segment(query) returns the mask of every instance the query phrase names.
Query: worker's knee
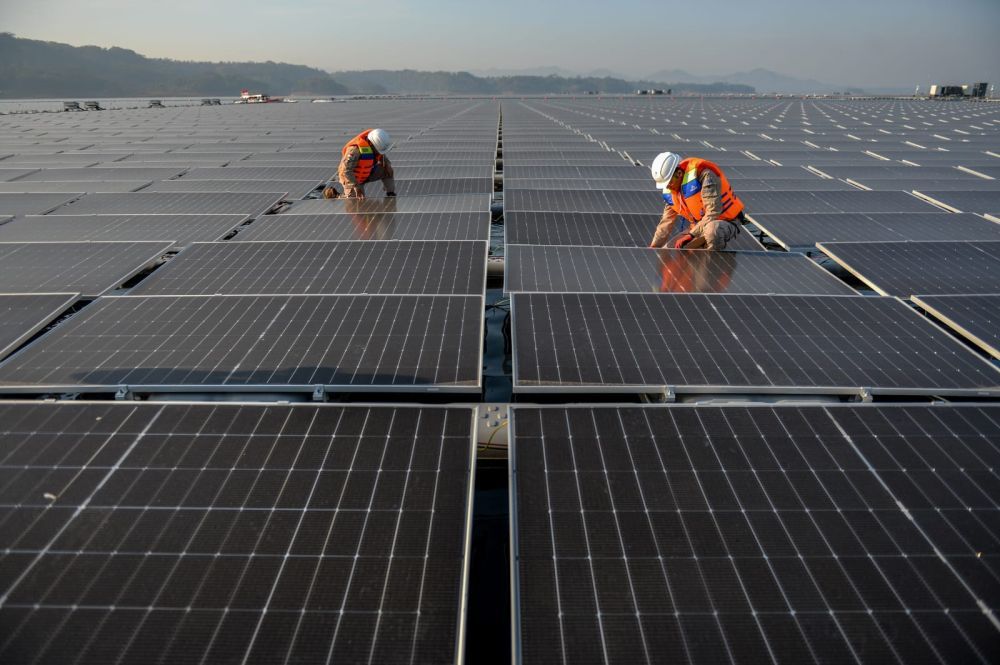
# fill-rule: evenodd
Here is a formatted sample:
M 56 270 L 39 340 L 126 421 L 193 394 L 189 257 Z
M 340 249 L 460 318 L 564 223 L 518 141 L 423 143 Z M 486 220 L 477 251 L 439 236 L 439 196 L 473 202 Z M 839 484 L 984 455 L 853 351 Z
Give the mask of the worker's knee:
M 721 237 L 720 230 L 720 222 L 709 222 L 703 229 L 702 234 L 705 241 L 705 248 L 711 250 L 724 248 L 725 244 L 725 240 Z

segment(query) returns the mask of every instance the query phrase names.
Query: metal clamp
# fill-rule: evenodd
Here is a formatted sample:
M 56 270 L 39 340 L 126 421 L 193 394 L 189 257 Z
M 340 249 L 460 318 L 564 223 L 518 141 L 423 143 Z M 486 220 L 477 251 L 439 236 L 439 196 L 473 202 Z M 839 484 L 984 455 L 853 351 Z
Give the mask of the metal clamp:
M 316 384 L 313 389 L 312 398 L 313 401 L 326 402 L 327 400 L 327 395 L 325 390 L 325 386 L 321 384 Z
M 119 385 L 115 393 L 115 400 L 120 401 L 132 400 L 135 398 L 129 386 L 125 385 Z

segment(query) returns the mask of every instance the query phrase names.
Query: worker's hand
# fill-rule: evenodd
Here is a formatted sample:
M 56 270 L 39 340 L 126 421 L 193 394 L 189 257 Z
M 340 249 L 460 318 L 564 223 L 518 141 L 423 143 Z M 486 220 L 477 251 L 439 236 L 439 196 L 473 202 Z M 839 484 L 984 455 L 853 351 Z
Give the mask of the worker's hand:
M 677 238 L 674 242 L 673 247 L 676 249 L 682 249 L 695 238 L 691 233 L 684 233 Z
M 323 191 L 323 195 L 324 199 L 336 199 L 339 195 L 337 190 L 332 187 L 326 187 Z
M 396 197 L 396 193 L 394 192 L 386 192 L 385 196 L 388 197 Z

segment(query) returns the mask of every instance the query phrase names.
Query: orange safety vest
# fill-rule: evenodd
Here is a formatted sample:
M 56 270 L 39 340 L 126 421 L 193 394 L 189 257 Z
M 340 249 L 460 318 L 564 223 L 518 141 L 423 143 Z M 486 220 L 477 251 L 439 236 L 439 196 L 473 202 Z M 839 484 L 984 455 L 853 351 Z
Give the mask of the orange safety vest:
M 346 156 L 351 147 L 355 147 L 359 149 L 360 155 L 353 172 L 355 180 L 359 185 L 365 183 L 377 165 L 382 163 L 383 156 L 377 152 L 367 138 L 372 129 L 366 129 L 347 143 L 342 150 L 342 156 Z
M 717 176 L 720 182 L 720 196 L 721 210 L 720 219 L 727 221 L 735 220 L 744 209 L 744 205 L 732 190 L 727 178 L 718 166 L 710 161 L 698 158 L 688 158 L 680 162 L 678 166 L 684 173 L 679 192 L 663 191 L 663 199 L 678 214 L 686 218 L 693 224 L 701 221 L 704 215 L 704 207 L 701 195 L 702 184 L 700 177 L 703 170 L 708 169 Z

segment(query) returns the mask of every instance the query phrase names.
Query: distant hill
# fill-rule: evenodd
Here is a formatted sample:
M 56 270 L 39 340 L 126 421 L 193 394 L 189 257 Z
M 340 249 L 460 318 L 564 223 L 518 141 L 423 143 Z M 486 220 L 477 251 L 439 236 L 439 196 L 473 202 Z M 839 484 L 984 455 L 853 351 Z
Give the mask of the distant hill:
M 467 72 L 428 72 L 412 70 L 367 70 L 363 71 L 337 71 L 332 73 L 333 77 L 356 92 L 372 94 L 396 93 L 401 94 L 580 94 L 588 92 L 598 92 L 610 94 L 628 94 L 640 89 L 671 87 L 675 93 L 694 93 L 713 94 L 730 93 L 747 94 L 755 92 L 751 86 L 724 83 L 698 84 L 679 83 L 667 86 L 651 81 L 630 81 L 614 77 L 602 76 L 517 75 L 480 77 Z
M 666 85 L 655 80 L 633 81 L 606 75 L 574 76 L 525 74 L 494 76 L 477 76 L 467 72 L 396 70 L 347 71 L 330 73 L 308 66 L 270 62 L 195 62 L 148 58 L 131 50 L 114 47 L 80 46 L 20 38 L 8 33 L 0 33 L 0 98 L 79 97 L 234 96 L 243 88 L 272 95 L 419 94 L 581 94 L 589 92 L 612 94 L 629 94 L 640 88 L 672 88 L 674 93 L 718 94 L 754 92 L 754 87 L 740 83 L 722 82 L 679 82 Z
M 114 97 L 236 95 L 243 88 L 275 95 L 294 93 L 325 95 L 347 94 L 348 90 L 322 70 L 305 66 L 271 62 L 255 63 L 228 63 L 192 62 L 147 58 L 128 49 L 91 46 L 76 47 L 65 44 L 18 38 L 9 33 L 0 33 L 0 98 L 58 97 L 63 96 Z
M 701 83 L 715 82 L 748 85 L 761 93 L 820 94 L 835 92 L 862 92 L 856 88 L 848 88 L 811 79 L 800 79 L 760 68 L 724 75 L 699 76 L 680 69 L 662 70 L 649 75 L 648 79 L 664 81 L 689 81 Z

